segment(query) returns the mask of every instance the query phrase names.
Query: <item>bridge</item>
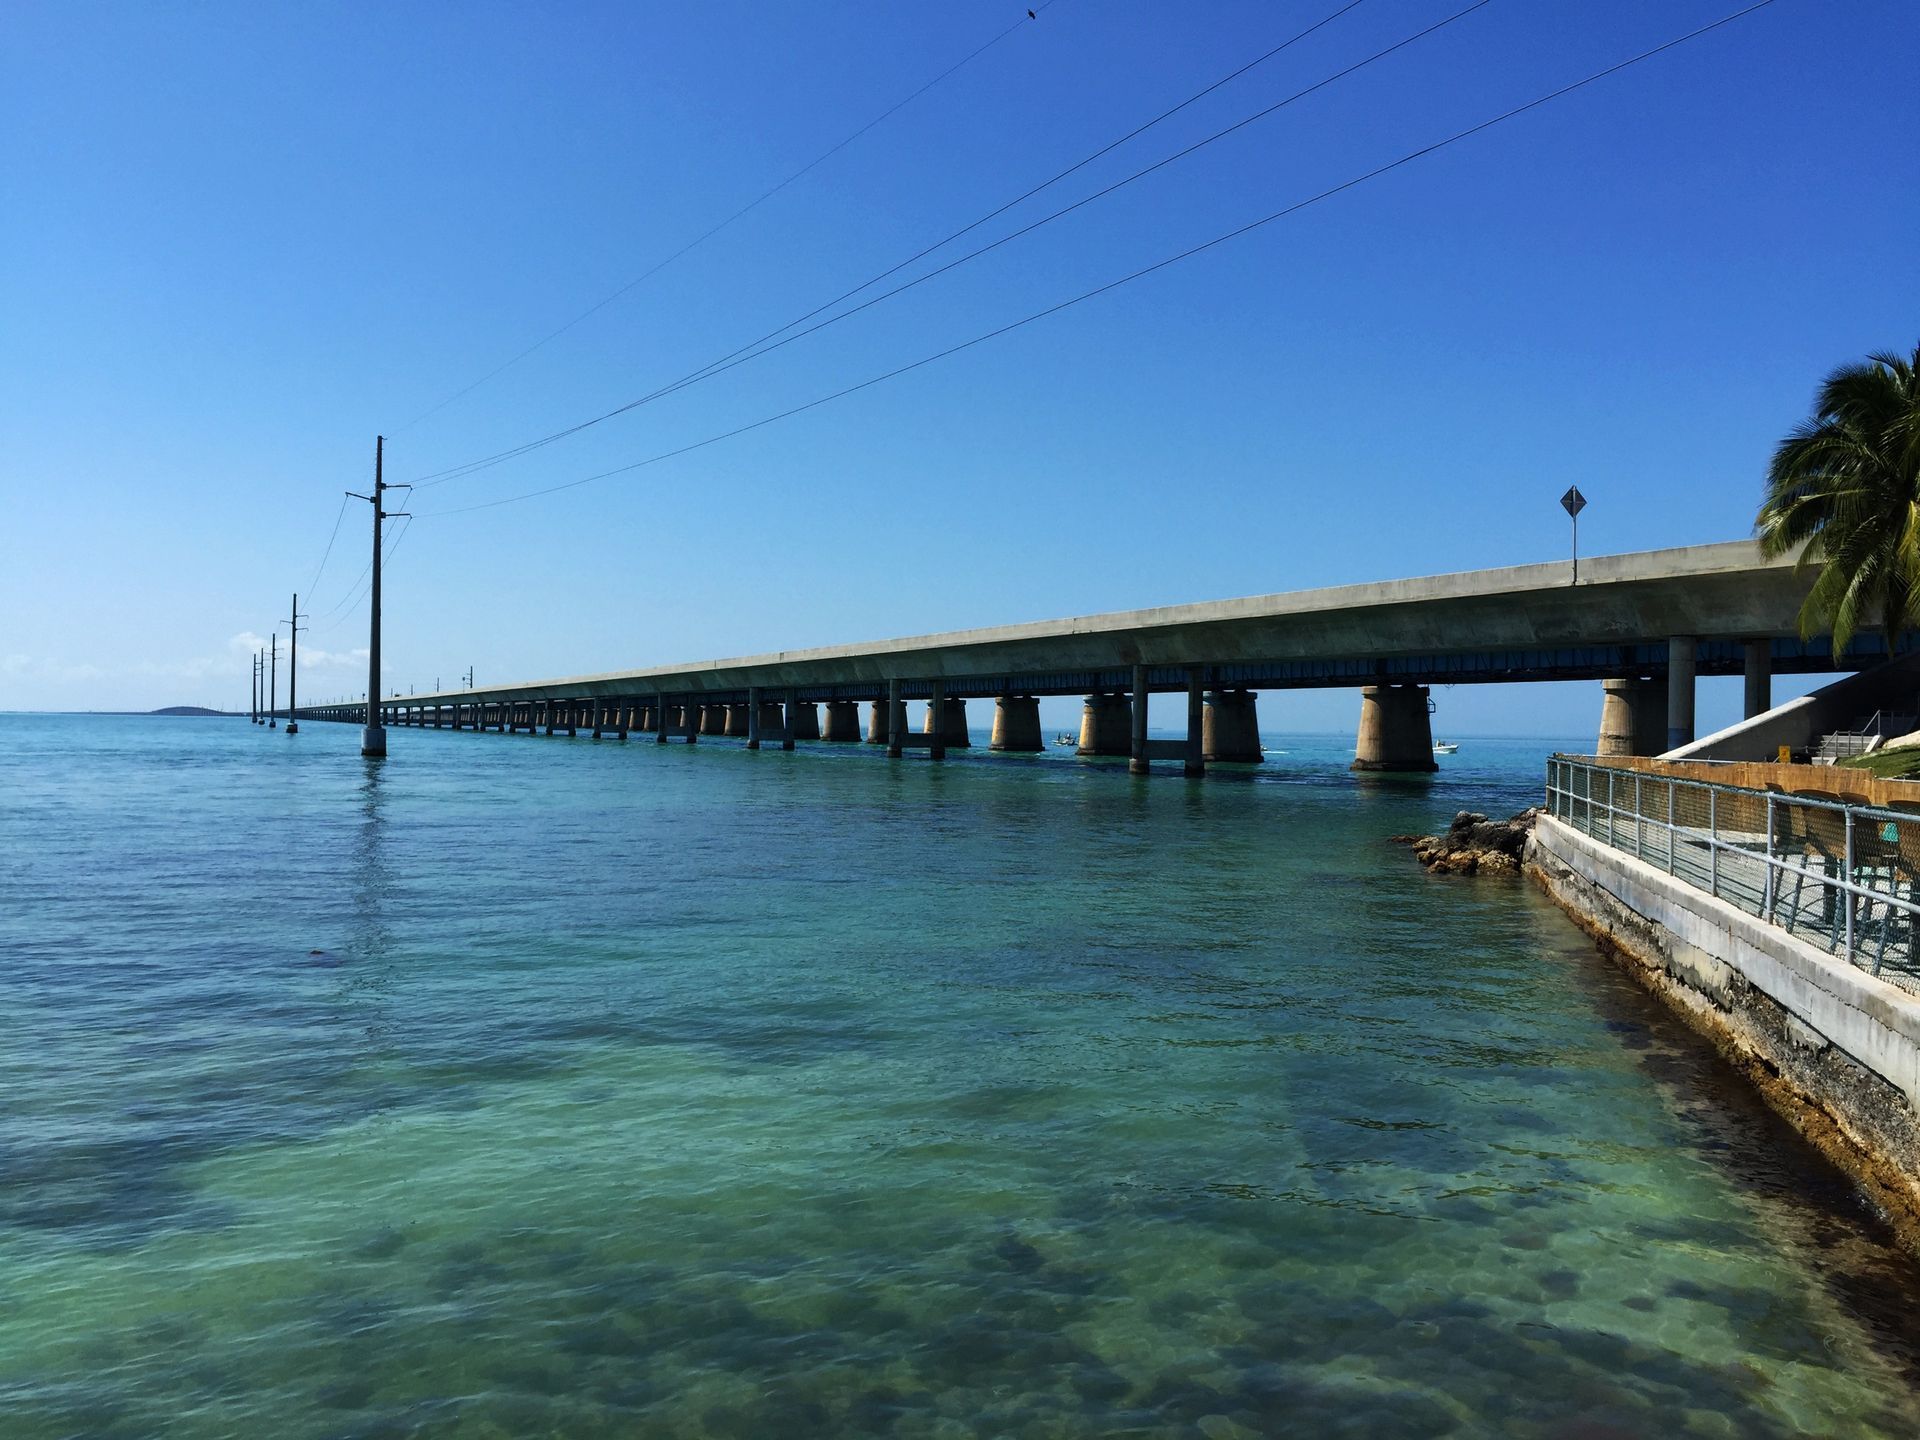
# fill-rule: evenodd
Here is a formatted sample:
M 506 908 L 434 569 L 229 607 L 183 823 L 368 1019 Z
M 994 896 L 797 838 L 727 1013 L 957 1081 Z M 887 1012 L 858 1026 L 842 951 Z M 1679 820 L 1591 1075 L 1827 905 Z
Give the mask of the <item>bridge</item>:
M 1427 697 L 1432 684 L 1603 679 L 1600 754 L 1654 754 L 1692 741 L 1696 676 L 1744 674 L 1748 716 L 1768 709 L 1772 674 L 1857 669 L 1886 656 L 1878 636 L 1860 636 L 1837 661 L 1826 639 L 1800 640 L 1797 615 L 1814 577 L 1748 540 L 1586 559 L 1521 566 L 1070 618 L 898 639 L 383 699 L 371 717 L 364 703 L 302 707 L 298 717 L 371 725 L 652 737 L 661 743 L 720 735 L 790 749 L 799 741 L 885 744 L 890 755 L 923 748 L 935 759 L 969 743 L 967 700 L 993 700 L 992 748 L 1007 751 L 1043 750 L 1037 696 L 1084 694 L 1079 753 L 1127 756 L 1136 772 L 1164 759 L 1200 775 L 1208 763 L 1259 761 L 1256 692 L 1314 687 L 1361 688 L 1356 770 L 1434 769 Z M 1185 739 L 1148 739 L 1149 700 L 1156 693 L 1185 696 Z M 926 701 L 925 722 L 914 730 L 905 706 Z

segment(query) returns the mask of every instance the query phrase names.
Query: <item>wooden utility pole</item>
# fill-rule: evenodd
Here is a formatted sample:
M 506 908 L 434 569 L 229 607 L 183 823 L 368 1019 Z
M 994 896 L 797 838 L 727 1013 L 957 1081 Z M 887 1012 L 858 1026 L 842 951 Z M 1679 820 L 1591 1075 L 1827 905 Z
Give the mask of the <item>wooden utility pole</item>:
M 273 633 L 270 654 L 271 658 L 269 675 L 270 679 L 268 695 L 269 728 L 278 728 L 277 715 L 277 631 Z
M 257 724 L 259 720 L 259 682 L 258 656 L 257 651 L 255 656 L 250 658 L 251 679 L 250 688 L 250 722 Z
M 290 629 L 289 721 L 285 732 L 290 735 L 298 733 L 297 718 L 297 636 L 301 627 L 299 621 L 303 618 L 298 610 L 297 591 L 293 595 L 289 623 Z
M 377 435 L 374 492 L 371 496 L 348 492 L 352 497 L 370 501 L 373 511 L 370 604 L 369 682 L 361 751 L 363 756 L 383 757 L 387 754 L 384 726 L 380 723 L 381 682 L 382 521 L 402 516 L 408 512 L 386 512 L 383 507 L 385 490 L 391 488 L 412 488 L 408 486 L 388 486 L 383 478 L 384 437 Z

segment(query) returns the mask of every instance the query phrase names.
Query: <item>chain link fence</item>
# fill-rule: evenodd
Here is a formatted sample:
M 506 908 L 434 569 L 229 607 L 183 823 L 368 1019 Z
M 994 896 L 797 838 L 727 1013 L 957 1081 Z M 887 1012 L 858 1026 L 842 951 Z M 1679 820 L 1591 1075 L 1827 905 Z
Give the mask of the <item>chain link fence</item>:
M 1547 810 L 1556 819 L 1885 979 L 1920 993 L 1920 963 L 1916 962 L 1915 929 L 1920 917 L 1920 814 L 1670 777 L 1555 755 L 1547 764 Z

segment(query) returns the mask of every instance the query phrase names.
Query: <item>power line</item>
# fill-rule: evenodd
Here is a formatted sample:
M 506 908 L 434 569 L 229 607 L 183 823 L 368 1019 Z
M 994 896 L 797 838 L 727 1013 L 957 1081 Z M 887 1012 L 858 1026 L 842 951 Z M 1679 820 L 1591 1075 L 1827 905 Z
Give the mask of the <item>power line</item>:
M 360 604 L 370 592 L 371 558 L 346 597 L 328 612 L 325 618 L 340 615 L 328 625 L 308 628 L 320 633 L 329 633 L 356 616 Z M 410 528 L 413 517 L 407 516 L 403 525 L 399 526 L 384 546 L 382 554 L 383 564 L 390 564 L 401 540 Z
M 307 590 L 311 598 L 324 571 L 340 527 L 346 509 L 347 497 L 343 496 L 326 548 Z
M 416 484 L 424 488 L 459 478 L 521 456 L 685 388 L 856 313 L 983 254 L 1106 195 L 1354 72 L 1491 2 L 1483 0 L 1442 21 L 1159 162 L 999 240 L 772 346 L 768 342 L 895 274 L 1039 194 L 1344 16 L 1365 0 L 1350 0 L 1339 8 L 1173 106 L 1045 180 L 921 250 L 755 340 L 647 394 L 596 417 L 493 455 L 416 477 Z
M 723 231 L 979 57 L 1058 1 L 1044 0 L 1011 25 L 776 184 L 633 279 L 487 373 L 395 429 L 395 433 L 406 430 L 483 385 L 624 296 L 661 271 Z
M 1137 270 L 990 331 L 816 399 L 704 439 L 624 465 L 564 483 L 472 505 L 430 512 L 427 517 L 469 513 L 556 493 L 659 463 L 779 422 L 888 381 L 1000 337 L 1225 244 L 1454 145 L 1772 5 L 1776 0 L 1759 1 L 1428 145 L 1255 220 Z

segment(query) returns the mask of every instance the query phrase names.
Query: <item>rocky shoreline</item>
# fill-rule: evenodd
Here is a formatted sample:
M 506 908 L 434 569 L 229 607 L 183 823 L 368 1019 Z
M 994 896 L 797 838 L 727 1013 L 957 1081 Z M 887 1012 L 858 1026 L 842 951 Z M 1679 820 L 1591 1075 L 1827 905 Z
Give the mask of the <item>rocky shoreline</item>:
M 1433 873 L 1520 875 L 1522 852 L 1539 811 L 1531 807 L 1506 820 L 1493 820 L 1484 814 L 1468 811 L 1458 812 L 1445 833 L 1437 836 L 1403 835 L 1390 837 L 1393 842 L 1410 846 L 1416 858 Z

